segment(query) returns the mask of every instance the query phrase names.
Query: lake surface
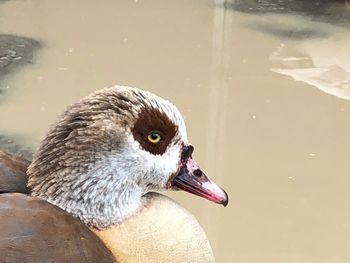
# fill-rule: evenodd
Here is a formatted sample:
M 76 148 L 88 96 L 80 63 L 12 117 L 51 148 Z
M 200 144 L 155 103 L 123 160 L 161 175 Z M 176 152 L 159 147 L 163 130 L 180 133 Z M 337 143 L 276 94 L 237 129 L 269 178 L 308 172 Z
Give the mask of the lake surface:
M 19 0 L 0 2 L 0 33 L 18 35 L 38 40 L 41 44 L 33 62 L 1 80 L 0 87 L 3 91 L 0 103 L 0 133 L 20 136 L 28 147 L 36 147 L 57 114 L 68 105 L 95 90 L 117 84 L 134 86 L 149 90 L 174 102 L 185 116 L 190 140 L 195 146 L 194 157 L 208 175 L 226 189 L 230 196 L 229 206 L 224 208 L 183 192 L 168 193 L 196 216 L 208 235 L 218 262 L 253 263 L 350 263 L 350 31 L 347 26 L 346 3 L 336 3 L 344 6 L 344 18 L 335 13 L 321 14 L 284 9 L 277 12 L 256 12 L 249 6 L 245 9 L 230 5 L 223 7 L 206 0 L 169 1 L 153 0 L 117 1 Z

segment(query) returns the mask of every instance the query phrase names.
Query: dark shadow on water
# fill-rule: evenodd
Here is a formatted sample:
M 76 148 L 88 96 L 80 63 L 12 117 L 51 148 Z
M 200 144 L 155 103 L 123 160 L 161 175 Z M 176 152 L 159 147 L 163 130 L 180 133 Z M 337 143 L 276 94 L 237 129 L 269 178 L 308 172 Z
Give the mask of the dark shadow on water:
M 262 22 L 258 23 L 260 24 L 247 24 L 246 26 L 249 28 L 277 36 L 277 37 L 282 38 L 300 40 L 305 39 L 322 38 L 327 37 L 331 34 L 325 30 L 323 30 L 319 28 L 307 28 L 303 29 L 291 28 L 287 27 L 289 26 L 273 25 Z
M 23 66 L 30 64 L 33 64 L 34 53 L 38 50 L 40 46 L 39 42 L 33 39 L 28 38 L 19 36 L 4 34 L 0 34 L 0 82 L 3 77 L 19 69 Z M 0 98 L 2 97 L 4 92 L 4 87 L 0 87 Z
M 233 9 L 242 12 L 257 14 L 265 14 L 269 13 L 284 14 L 295 14 L 307 16 L 313 20 L 320 21 L 345 26 L 350 26 L 350 14 L 349 7 L 346 7 L 346 1 L 342 0 L 228 0 L 224 0 L 219 3 L 226 9 Z

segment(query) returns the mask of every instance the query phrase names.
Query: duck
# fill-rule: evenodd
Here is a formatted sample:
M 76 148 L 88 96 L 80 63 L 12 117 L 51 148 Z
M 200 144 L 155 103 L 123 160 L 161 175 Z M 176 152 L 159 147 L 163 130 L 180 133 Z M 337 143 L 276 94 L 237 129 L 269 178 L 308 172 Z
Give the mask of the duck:
M 227 207 L 229 197 L 224 190 L 206 176 L 192 156 L 195 148 L 188 141 L 185 123 L 181 114 L 174 104 L 150 92 L 138 88 L 123 86 L 114 86 L 96 91 L 68 107 L 51 127 L 35 152 L 31 162 L 6 153 L 0 153 L 0 262 L 12 263 L 83 262 L 215 262 L 214 256 L 206 234 L 193 215 L 172 199 L 162 194 L 163 190 L 182 190 Z

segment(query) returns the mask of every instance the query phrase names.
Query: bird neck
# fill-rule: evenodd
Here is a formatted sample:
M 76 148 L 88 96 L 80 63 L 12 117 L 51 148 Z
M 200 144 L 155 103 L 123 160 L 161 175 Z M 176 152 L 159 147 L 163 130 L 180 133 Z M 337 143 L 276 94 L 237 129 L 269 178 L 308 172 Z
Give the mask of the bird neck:
M 73 164 L 77 167 L 68 166 L 64 165 L 64 167 L 40 177 L 30 177 L 31 195 L 45 200 L 57 206 L 78 218 L 87 225 L 98 229 L 102 229 L 119 223 L 138 211 L 142 206 L 142 202 L 141 198 L 144 193 L 144 189 L 139 185 L 130 180 L 126 174 L 122 174 L 119 163 L 116 163 L 113 155 L 92 161 L 89 159 L 86 161 L 81 160 Z

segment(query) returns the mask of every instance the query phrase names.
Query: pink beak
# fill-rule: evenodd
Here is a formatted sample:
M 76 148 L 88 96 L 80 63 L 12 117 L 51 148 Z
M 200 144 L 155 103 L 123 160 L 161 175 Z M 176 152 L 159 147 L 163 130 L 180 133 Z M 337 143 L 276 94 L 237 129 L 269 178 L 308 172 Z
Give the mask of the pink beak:
M 199 196 L 211 201 L 227 206 L 228 202 L 228 196 L 226 192 L 216 184 L 207 177 L 201 170 L 197 164 L 192 158 L 193 146 L 185 146 L 182 153 L 181 163 L 181 167 L 177 175 L 173 179 L 171 183 L 173 188 L 180 189 Z

